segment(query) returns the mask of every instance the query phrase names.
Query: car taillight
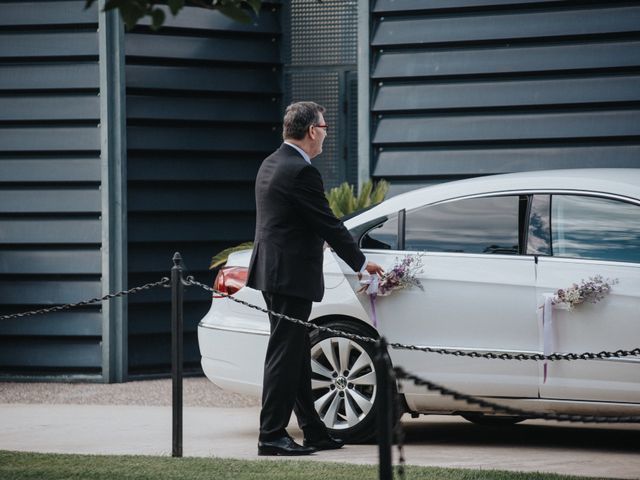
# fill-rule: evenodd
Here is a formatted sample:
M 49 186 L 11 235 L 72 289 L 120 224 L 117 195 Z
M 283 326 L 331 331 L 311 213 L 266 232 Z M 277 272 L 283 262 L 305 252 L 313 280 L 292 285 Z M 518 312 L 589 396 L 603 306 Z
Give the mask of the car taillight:
M 248 274 L 248 268 L 244 267 L 222 267 L 219 271 L 214 282 L 213 288 L 218 291 L 229 295 L 233 295 L 243 287 L 245 286 Z M 222 298 L 222 296 L 214 293 L 213 298 Z

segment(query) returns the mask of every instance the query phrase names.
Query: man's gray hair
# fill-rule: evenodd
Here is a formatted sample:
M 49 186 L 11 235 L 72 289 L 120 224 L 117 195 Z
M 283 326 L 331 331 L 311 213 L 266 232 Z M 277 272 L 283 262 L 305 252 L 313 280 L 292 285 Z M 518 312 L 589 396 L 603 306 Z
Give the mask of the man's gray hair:
M 308 101 L 291 103 L 287 108 L 285 112 L 283 124 L 283 139 L 289 139 L 302 140 L 305 136 L 310 126 L 318 123 L 320 119 L 319 115 L 325 113 L 325 108 L 317 103 Z

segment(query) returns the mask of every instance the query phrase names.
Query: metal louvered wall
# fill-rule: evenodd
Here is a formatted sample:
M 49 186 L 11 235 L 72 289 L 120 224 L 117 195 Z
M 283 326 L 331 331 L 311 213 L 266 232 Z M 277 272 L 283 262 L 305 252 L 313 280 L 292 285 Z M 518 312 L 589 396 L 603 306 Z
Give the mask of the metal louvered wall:
M 285 104 L 297 101 L 309 100 L 322 104 L 327 110 L 324 116 L 329 127 L 328 136 L 323 145 L 323 153 L 312 162 L 321 171 L 326 189 L 336 186 L 346 180 L 353 184 L 357 184 L 357 139 L 353 121 L 357 114 L 357 103 L 350 103 L 358 97 L 350 94 L 357 67 L 357 0 L 294 0 L 287 3 L 284 52 L 285 64 L 284 68 Z
M 126 57 L 128 176 L 128 243 L 129 285 L 136 285 L 155 280 L 167 273 L 173 253 L 180 250 L 191 275 L 207 283 L 214 277 L 208 268 L 212 255 L 225 248 L 253 239 L 255 222 L 254 179 L 261 161 L 280 144 L 282 98 L 281 85 L 282 74 L 280 4 L 264 1 L 258 25 L 244 25 L 234 22 L 217 12 L 187 7 L 175 18 L 168 15 L 168 22 L 157 34 L 143 26 L 125 35 Z M 168 371 L 170 363 L 170 306 L 168 292 L 157 291 L 129 300 L 129 375 Z M 210 306 L 210 300 L 204 292 L 187 288 L 185 299 L 185 362 L 187 368 L 199 368 L 200 357 L 196 337 L 197 324 Z
M 0 1 L 0 309 L 5 314 L 101 296 L 101 193 L 99 71 L 98 13 L 96 8 L 84 11 L 84 1 Z M 100 379 L 102 374 L 102 314 L 99 306 L 84 309 L 0 322 L 0 376 L 45 375 L 53 372 Z
M 370 98 L 361 102 L 371 119 L 371 176 L 390 179 L 393 192 L 441 180 L 509 171 L 582 166 L 640 166 L 640 1 L 414 0 L 376 0 L 370 5 Z M 241 26 L 211 11 L 187 8 L 157 34 L 143 26 L 126 35 L 126 117 L 129 287 L 158 279 L 169 271 L 171 254 L 180 249 L 192 274 L 204 280 L 213 278 L 207 267 L 211 256 L 223 248 L 253 238 L 254 218 L 253 180 L 261 160 L 279 144 L 284 78 L 286 101 L 312 99 L 326 105 L 330 133 L 323 156 L 316 160 L 329 187 L 355 177 L 356 144 L 353 101 L 355 91 L 357 2 L 353 0 L 296 0 L 281 4 L 287 10 L 285 32 L 282 36 L 279 2 L 265 2 L 258 26 Z M 108 261 L 112 245 L 105 245 L 105 200 L 101 152 L 106 126 L 102 124 L 100 42 L 97 8 L 85 12 L 83 0 L 0 1 L 0 307 L 3 314 L 100 296 L 110 287 Z M 0 323 L 0 375 L 71 374 L 76 378 L 105 379 L 105 349 L 112 347 L 100 306 Z M 130 374 L 166 371 L 169 361 L 169 293 L 158 289 L 129 299 L 128 362 Z M 196 324 L 210 304 L 204 292 L 187 291 L 187 363 L 197 367 Z
M 0 314 L 11 313 L 98 297 L 126 281 L 120 271 L 128 266 L 128 287 L 137 286 L 169 274 L 173 252 L 181 250 L 190 274 L 208 283 L 214 276 L 208 269 L 210 258 L 221 249 L 253 238 L 255 210 L 253 184 L 259 163 L 280 144 L 282 77 L 280 3 L 276 1 L 263 2 L 259 23 L 246 27 L 210 10 L 186 8 L 156 34 L 143 25 L 123 36 L 118 32 L 115 14 L 108 20 L 95 8 L 85 12 L 83 0 L 0 1 Z M 101 306 L 1 322 L 0 327 L 0 378 L 68 378 L 118 382 L 136 374 L 167 373 L 169 364 L 169 290 L 157 289 L 129 297 L 128 316 L 116 300 Z M 187 368 L 200 366 L 195 327 L 211 302 L 205 292 L 188 289 L 186 296 L 185 357 Z M 126 100 L 119 104 L 117 82 L 126 88 Z M 121 50 L 127 51 L 122 72 L 116 66 Z M 126 157 L 116 151 L 121 143 L 127 146 Z M 118 108 L 126 104 L 126 116 L 119 117 Z M 120 216 L 127 221 L 119 231 Z
M 443 180 L 485 174 L 552 168 L 597 167 L 640 167 L 640 1 L 599 1 L 452 0 L 447 2 L 431 0 L 376 0 L 371 6 L 371 94 L 372 176 L 388 178 L 392 183 L 392 193 Z

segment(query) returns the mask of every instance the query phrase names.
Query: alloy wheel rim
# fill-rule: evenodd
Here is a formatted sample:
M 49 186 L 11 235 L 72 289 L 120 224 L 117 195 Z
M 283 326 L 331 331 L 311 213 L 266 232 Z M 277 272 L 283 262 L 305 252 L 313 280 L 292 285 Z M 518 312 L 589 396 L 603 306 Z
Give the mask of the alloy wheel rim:
M 320 417 L 327 427 L 331 429 L 342 429 L 351 428 L 360 423 L 368 414 L 374 405 L 377 386 L 375 368 L 372 360 L 368 353 L 357 343 L 349 339 L 341 337 L 331 337 L 322 340 L 311 348 L 312 390 L 314 398 L 314 405 Z

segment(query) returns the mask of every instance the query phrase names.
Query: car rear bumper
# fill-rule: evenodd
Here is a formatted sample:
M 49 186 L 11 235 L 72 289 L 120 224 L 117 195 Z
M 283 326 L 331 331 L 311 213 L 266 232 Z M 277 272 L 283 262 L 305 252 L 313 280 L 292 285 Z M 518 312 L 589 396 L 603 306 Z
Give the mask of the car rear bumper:
M 237 331 L 200 324 L 198 327 L 198 334 L 200 349 L 202 356 L 201 363 L 205 374 L 213 383 L 226 390 L 238 393 L 258 396 L 261 394 L 263 373 L 262 368 L 268 340 L 268 334 L 245 331 Z M 238 351 L 243 353 L 238 355 Z
M 226 390 L 238 393 L 258 396 L 261 395 L 264 359 L 269 336 L 269 322 L 266 314 L 248 308 L 225 299 L 213 299 L 211 308 L 198 326 L 198 342 L 202 358 L 201 363 L 205 374 L 213 383 Z M 259 298 L 245 299 L 255 304 Z

